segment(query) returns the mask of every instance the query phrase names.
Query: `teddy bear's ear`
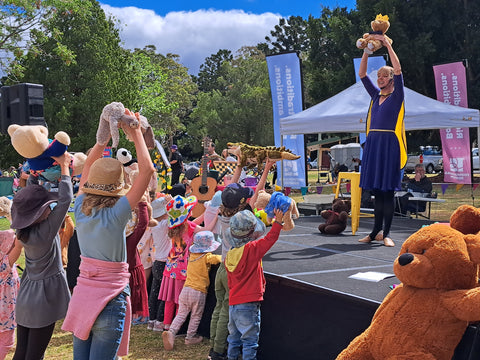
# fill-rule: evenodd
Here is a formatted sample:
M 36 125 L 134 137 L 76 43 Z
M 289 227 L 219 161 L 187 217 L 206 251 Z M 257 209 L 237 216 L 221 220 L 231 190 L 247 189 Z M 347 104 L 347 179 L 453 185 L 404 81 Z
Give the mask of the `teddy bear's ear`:
M 8 127 L 7 131 L 10 136 L 12 136 L 15 132 L 20 126 L 21 125 L 13 124 Z
M 472 235 L 474 234 L 468 234 L 464 236 L 465 243 L 466 241 L 468 251 L 470 258 L 471 261 L 477 264 L 480 264 L 480 234 Z
M 470 205 L 462 205 L 456 209 L 451 216 L 450 221 L 450 226 L 464 234 L 475 234 L 480 231 L 480 210 Z

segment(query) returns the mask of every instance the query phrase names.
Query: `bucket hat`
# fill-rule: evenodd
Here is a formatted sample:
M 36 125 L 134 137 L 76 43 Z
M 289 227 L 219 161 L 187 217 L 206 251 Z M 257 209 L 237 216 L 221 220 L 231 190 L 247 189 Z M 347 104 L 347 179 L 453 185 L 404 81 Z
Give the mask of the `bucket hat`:
M 34 223 L 44 212 L 47 207 L 51 204 L 58 201 L 58 192 L 50 192 L 40 185 L 29 185 L 18 192 L 13 198 L 11 211 L 12 219 L 11 229 L 23 229 L 28 227 Z
M 247 199 L 252 197 L 254 193 L 252 189 L 247 187 L 243 187 L 237 183 L 233 183 L 226 186 L 222 192 L 221 200 L 223 205 L 227 208 L 235 208 L 246 201 Z
M 194 206 L 197 204 L 197 198 L 194 196 L 190 196 L 186 198 L 179 195 L 177 195 L 166 205 L 166 209 L 168 214 L 168 227 L 171 229 L 181 225 L 188 219 Z
M 212 252 L 216 250 L 221 244 L 221 243 L 215 240 L 214 235 L 211 231 L 201 231 L 194 234 L 193 244 L 190 248 L 190 253 L 203 253 Z
M 129 188 L 126 184 L 124 178 L 124 171 L 122 163 L 119 160 L 111 158 L 99 158 L 91 165 L 87 180 L 82 188 L 83 192 L 90 194 L 115 197 L 119 197 L 124 195 L 128 192 Z
M 266 230 L 265 224 L 259 220 L 250 210 L 244 210 L 233 215 L 229 222 L 230 226 L 225 233 L 225 238 L 232 247 L 237 248 L 242 246 L 253 240 L 255 240 L 261 237 L 265 234 Z
M 165 197 L 161 197 L 157 199 L 156 199 L 151 203 L 152 209 L 152 217 L 155 218 L 161 217 L 162 215 L 166 214 L 166 206 L 167 202 Z

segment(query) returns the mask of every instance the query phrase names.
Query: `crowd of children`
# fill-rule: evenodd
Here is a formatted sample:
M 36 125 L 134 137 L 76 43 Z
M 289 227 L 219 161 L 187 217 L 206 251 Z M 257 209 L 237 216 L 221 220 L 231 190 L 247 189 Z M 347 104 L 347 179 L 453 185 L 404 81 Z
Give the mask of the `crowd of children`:
M 0 292 L 2 296 L 0 338 L 0 360 L 15 346 L 14 331 L 18 327 L 14 360 L 42 358 L 53 333 L 56 321 L 65 318 L 61 329 L 73 333 L 73 351 L 75 359 L 115 359 L 128 354 L 130 325 L 146 323 L 148 329 L 161 333 L 165 350 L 173 350 L 176 336 L 190 314 L 185 344 L 192 345 L 204 341 L 197 332 L 205 307 L 212 269 L 217 270 L 214 278 L 216 304 L 210 323 L 210 359 L 236 359 L 241 351 L 244 360 L 256 358 L 260 328 L 260 306 L 265 288 L 261 259 L 279 237 L 283 216 L 281 210 L 275 210 L 275 223 L 267 234 L 265 224 L 254 215 L 253 208 L 258 191 L 264 188 L 268 172 L 274 163 L 268 159 L 256 192 L 237 183 L 242 168 L 238 166 L 231 183 L 205 203 L 205 213 L 192 219 L 192 211 L 198 199 L 189 195 L 192 189 L 184 184 L 177 184 L 166 194 L 159 194 L 148 188 L 155 170 L 140 129 L 128 128 L 123 130 L 135 146 L 139 172 L 129 184 L 124 177 L 124 166 L 119 160 L 102 156 L 107 143 L 96 143 L 88 153 L 74 206 L 75 223 L 67 213 L 74 195 L 69 168 L 71 156 L 67 153 L 55 158 L 62 172 L 57 192 L 50 192 L 41 185 L 29 184 L 14 196 L 11 211 L 11 230 L 0 232 L 0 253 L 1 257 Z M 71 238 L 79 251 L 78 275 L 74 285 L 67 284 L 66 269 L 70 256 L 67 252 Z M 15 265 L 23 246 L 25 254 L 25 268 L 20 282 Z

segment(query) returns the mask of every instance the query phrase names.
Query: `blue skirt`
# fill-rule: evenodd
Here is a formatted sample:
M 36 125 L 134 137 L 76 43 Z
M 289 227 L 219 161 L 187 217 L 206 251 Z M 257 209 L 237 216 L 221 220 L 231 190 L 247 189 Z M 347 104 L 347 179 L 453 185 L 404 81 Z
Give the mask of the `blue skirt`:
M 398 140 L 394 132 L 386 131 L 370 131 L 367 137 L 364 148 L 361 165 L 360 187 L 365 190 L 395 191 L 401 189 L 400 149 Z

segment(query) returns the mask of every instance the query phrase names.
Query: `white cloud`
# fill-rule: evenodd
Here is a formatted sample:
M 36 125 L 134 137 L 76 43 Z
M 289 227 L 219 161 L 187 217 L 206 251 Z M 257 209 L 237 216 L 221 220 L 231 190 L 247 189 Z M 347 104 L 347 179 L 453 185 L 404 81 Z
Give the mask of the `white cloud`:
M 156 14 L 153 10 L 149 10 L 132 7 L 117 8 L 106 5 L 101 5 L 105 12 L 114 16 L 124 24 L 120 26 L 120 36 L 126 48 L 142 48 L 147 45 L 155 45 L 157 52 L 164 54 L 171 53 L 180 55 L 180 62 L 189 69 L 190 74 L 196 74 L 206 57 L 216 53 L 220 49 L 229 49 L 234 53 L 242 46 L 252 46 L 264 41 L 265 36 L 270 35 L 270 31 L 278 24 L 281 15 L 272 13 L 254 14 L 247 13 L 242 10 L 221 11 L 211 10 L 200 10 L 192 12 L 170 12 L 163 17 Z

